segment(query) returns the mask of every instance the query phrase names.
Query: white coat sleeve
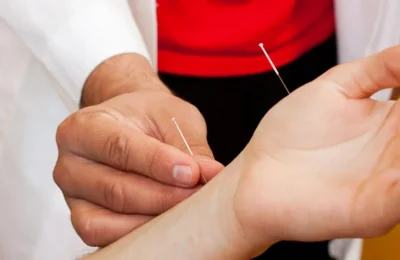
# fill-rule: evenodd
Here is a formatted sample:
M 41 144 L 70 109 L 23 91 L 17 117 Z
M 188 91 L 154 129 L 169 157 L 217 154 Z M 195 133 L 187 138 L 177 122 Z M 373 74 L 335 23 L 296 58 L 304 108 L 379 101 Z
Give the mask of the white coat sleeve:
M 0 0 L 0 16 L 25 43 L 61 85 L 67 93 L 75 102 L 79 101 L 82 87 L 86 79 L 96 66 L 108 58 L 118 54 L 132 52 L 141 54 L 150 60 L 149 55 L 139 30 L 132 16 L 128 0 Z

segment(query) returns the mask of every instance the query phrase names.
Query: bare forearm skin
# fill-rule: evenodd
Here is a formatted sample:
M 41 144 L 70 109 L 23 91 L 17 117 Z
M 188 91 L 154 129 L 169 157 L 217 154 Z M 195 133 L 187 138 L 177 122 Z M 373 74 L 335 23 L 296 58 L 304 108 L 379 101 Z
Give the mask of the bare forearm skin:
M 148 223 L 112 245 L 84 259 L 87 260 L 106 260 L 147 259 L 151 260 L 162 259 L 195 259 L 249 259 L 254 255 L 255 249 L 245 238 L 233 210 L 233 202 L 235 190 L 240 177 L 240 173 L 243 169 L 240 158 L 238 158 L 200 191 L 174 208 Z

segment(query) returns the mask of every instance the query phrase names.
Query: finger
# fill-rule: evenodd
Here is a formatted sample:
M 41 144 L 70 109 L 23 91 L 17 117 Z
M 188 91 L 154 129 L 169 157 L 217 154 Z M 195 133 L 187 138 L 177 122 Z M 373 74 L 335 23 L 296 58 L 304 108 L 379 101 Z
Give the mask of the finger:
M 195 156 L 196 159 L 199 164 L 200 170 L 200 172 L 202 176 L 200 179 L 200 183 L 204 184 L 209 181 L 213 178 L 224 169 L 224 166 L 220 163 L 213 159 L 207 158 L 209 157 Z
M 335 82 L 338 89 L 347 97 L 353 99 L 358 99 L 367 98 L 379 91 L 384 89 L 396 87 L 400 85 L 400 45 L 390 48 L 376 54 L 360 60 L 337 66 L 324 74 L 319 78 Z
M 83 241 L 90 246 L 103 247 L 112 243 L 121 238 L 140 226 L 153 218 L 153 216 L 135 215 L 127 215 L 115 213 L 95 205 L 83 200 L 67 198 L 67 203 L 71 211 L 71 220 L 74 228 Z
M 361 185 L 354 201 L 354 211 L 350 223 L 350 227 L 345 229 L 351 233 L 343 234 L 347 237 L 376 237 L 386 234 L 400 222 L 400 207 L 398 207 L 400 199 L 400 170 L 395 168 L 393 169 L 388 169 L 372 176 Z
M 172 119 L 171 115 L 167 115 L 158 113 L 154 113 L 154 117 L 153 121 L 158 122 L 159 128 L 163 136 L 166 143 L 178 148 L 186 153 L 194 156 L 199 164 L 200 168 L 200 181 L 203 183 L 210 180 L 215 176 L 223 169 L 223 165 L 214 159 L 213 153 L 207 141 L 207 131 L 205 122 L 199 111 L 195 107 L 190 105 L 186 109 L 185 117 Z
M 192 187 L 199 181 L 199 167 L 197 162 L 189 155 L 172 146 L 165 144 L 130 127 L 125 118 L 116 120 L 107 113 L 102 111 L 96 111 L 101 108 L 93 108 L 79 111 L 61 124 L 57 132 L 57 139 L 58 145 L 78 155 L 110 166 L 128 172 L 134 172 L 158 181 L 168 184 L 183 187 Z
M 101 164 L 94 163 L 83 158 L 77 157 L 73 155 L 66 155 L 60 157 L 57 162 L 54 172 L 54 179 L 66 196 L 85 200 L 119 213 L 150 215 L 157 215 L 162 213 L 174 206 L 188 197 L 200 188 L 187 189 L 166 185 L 136 174 L 129 174 Z

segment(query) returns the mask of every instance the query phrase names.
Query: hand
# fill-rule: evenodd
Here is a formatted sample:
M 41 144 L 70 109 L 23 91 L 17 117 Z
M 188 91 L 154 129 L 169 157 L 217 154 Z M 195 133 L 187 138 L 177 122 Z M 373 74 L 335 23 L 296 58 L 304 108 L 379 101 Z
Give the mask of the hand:
M 291 94 L 267 113 L 249 144 L 241 155 L 247 169 L 240 175 L 234 195 L 234 211 L 246 238 L 258 247 L 254 252 L 264 251 L 267 241 L 274 242 L 281 240 L 314 241 L 348 237 L 371 237 L 381 235 L 387 232 L 400 221 L 400 102 L 380 102 L 369 99 L 369 96 L 381 89 L 394 87 L 400 85 L 400 45 L 360 61 L 338 66 Z
M 277 241 L 286 240 L 315 241 L 346 237 L 365 237 L 383 234 L 400 221 L 400 163 L 396 161 L 400 158 L 400 135 L 399 131 L 400 103 L 372 101 L 367 97 L 381 89 L 395 86 L 400 83 L 400 46 L 360 61 L 334 68 L 321 77 L 297 90 L 277 105 L 265 116 L 249 144 L 239 156 L 198 193 L 114 244 L 98 252 L 87 259 L 156 259 L 165 257 L 173 259 L 249 259 L 258 254 Z
M 209 181 L 224 167 L 214 160 L 206 139 L 206 127 L 203 117 L 195 107 L 171 94 L 166 89 L 140 89 L 128 94 L 118 95 L 100 104 L 82 109 L 69 117 L 61 124 L 57 132 L 59 155 L 54 171 L 54 179 L 63 192 L 71 211 L 73 224 L 77 232 L 88 245 L 97 246 L 108 245 L 157 215 L 162 213 L 186 198 L 199 189 L 200 172 Z M 190 156 L 179 134 L 172 121 L 172 116 L 176 118 L 195 155 L 194 158 Z M 122 84 L 116 84 L 119 92 Z M 133 82 L 140 83 L 136 78 Z

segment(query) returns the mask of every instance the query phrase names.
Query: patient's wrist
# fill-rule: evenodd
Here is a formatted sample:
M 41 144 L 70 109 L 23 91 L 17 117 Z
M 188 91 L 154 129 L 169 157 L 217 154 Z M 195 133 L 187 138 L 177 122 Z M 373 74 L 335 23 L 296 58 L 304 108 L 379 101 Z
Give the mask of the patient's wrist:
M 251 259 L 260 255 L 275 243 L 279 241 L 274 224 L 269 221 L 269 216 L 273 216 L 276 208 L 267 208 L 263 200 L 263 195 L 268 196 L 268 190 L 262 190 L 261 194 L 258 186 L 262 185 L 263 175 L 270 174 L 282 174 L 281 167 L 275 162 L 267 158 L 261 158 L 252 153 L 247 146 L 238 158 L 241 165 L 239 175 L 232 200 L 232 212 L 237 222 L 237 226 L 241 229 L 243 239 L 247 242 L 248 246 L 246 250 Z M 253 181 L 258 183 L 253 186 Z
M 233 206 L 236 188 L 241 176 L 243 163 L 240 156 L 197 193 L 177 206 L 158 217 L 109 247 L 102 250 L 87 258 L 99 260 L 106 259 L 192 259 L 250 259 L 257 250 L 246 237 L 245 233 L 236 218 Z

